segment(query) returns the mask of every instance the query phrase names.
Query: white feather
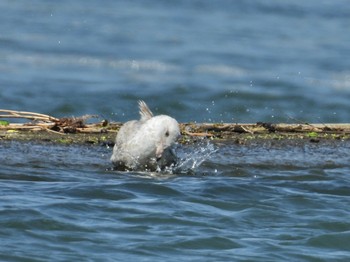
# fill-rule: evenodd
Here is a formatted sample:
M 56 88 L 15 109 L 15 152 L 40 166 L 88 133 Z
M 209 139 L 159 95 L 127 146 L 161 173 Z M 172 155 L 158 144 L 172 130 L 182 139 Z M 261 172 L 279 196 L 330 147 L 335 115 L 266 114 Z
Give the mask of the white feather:
M 178 122 L 170 116 L 164 115 L 153 116 L 153 114 L 144 101 L 139 101 L 140 116 L 140 120 L 133 120 L 125 123 L 118 132 L 115 143 L 111 160 L 117 169 L 136 170 L 148 170 L 153 171 L 158 169 L 162 169 L 166 166 L 176 161 L 176 157 L 171 150 L 172 145 L 174 144 L 180 135 L 180 131 Z

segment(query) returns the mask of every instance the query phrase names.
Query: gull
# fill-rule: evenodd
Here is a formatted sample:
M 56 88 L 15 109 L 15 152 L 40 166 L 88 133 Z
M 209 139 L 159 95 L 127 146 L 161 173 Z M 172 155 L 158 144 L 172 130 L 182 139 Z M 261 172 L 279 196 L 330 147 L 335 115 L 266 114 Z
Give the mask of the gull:
M 153 114 L 144 101 L 140 100 L 138 103 L 139 107 L 140 119 L 126 122 L 120 129 L 116 137 L 115 143 L 111 160 L 116 170 L 135 170 L 158 171 L 174 165 L 177 159 L 172 149 L 172 147 L 180 135 L 180 130 L 178 122 L 172 117 L 165 115 L 160 115 L 154 116 Z

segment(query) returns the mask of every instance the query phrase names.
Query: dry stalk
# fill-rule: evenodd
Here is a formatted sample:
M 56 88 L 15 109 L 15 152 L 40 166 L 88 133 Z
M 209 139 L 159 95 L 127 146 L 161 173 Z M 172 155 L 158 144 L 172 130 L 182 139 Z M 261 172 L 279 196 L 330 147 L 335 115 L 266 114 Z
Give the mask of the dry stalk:
M 48 115 L 31 112 L 24 111 L 20 111 L 10 110 L 0 109 L 0 114 L 1 112 L 0 118 L 22 118 L 36 121 L 51 122 L 57 121 L 60 120 L 56 118 Z
M 197 133 L 199 132 L 195 133 L 189 132 L 188 131 L 184 131 L 185 134 L 191 136 L 206 137 L 212 137 L 215 135 L 208 133 Z

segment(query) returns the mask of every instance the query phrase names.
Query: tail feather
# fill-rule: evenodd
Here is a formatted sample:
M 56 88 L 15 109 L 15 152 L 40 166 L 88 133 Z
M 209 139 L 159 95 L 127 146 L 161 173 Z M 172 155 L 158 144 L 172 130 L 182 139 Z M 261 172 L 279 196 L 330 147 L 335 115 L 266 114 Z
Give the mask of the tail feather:
M 141 110 L 139 112 L 141 117 L 141 121 L 145 121 L 153 117 L 153 114 L 147 105 L 143 100 L 139 100 L 138 102 L 139 106 L 139 110 Z

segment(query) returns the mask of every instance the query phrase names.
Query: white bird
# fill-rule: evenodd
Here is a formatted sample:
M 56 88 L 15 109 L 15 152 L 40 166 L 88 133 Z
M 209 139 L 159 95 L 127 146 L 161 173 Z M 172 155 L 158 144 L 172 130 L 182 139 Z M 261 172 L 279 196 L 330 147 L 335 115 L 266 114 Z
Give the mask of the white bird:
M 170 116 L 164 115 L 153 116 L 153 114 L 144 101 L 139 101 L 140 120 L 134 120 L 126 122 L 120 129 L 116 137 L 115 144 L 111 158 L 111 160 L 117 170 L 143 170 L 152 171 L 161 170 L 176 163 L 176 157 L 171 147 L 176 141 L 180 135 L 180 130 L 178 122 Z

